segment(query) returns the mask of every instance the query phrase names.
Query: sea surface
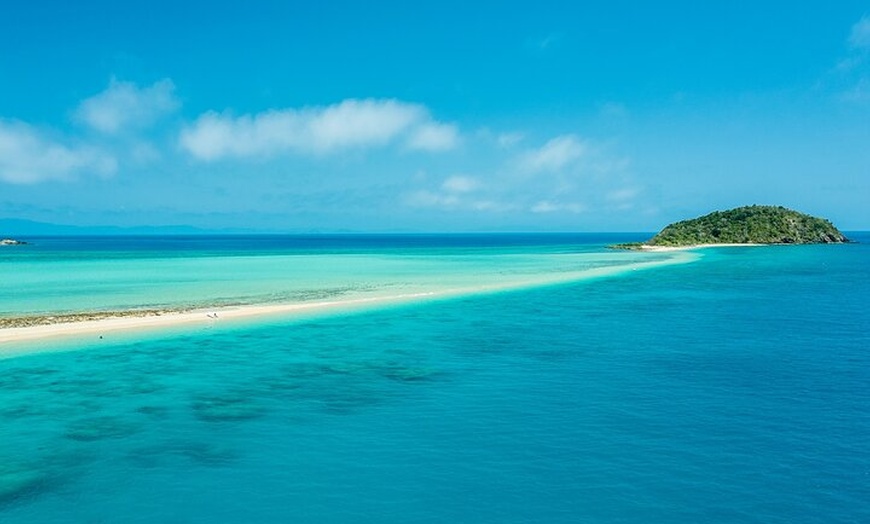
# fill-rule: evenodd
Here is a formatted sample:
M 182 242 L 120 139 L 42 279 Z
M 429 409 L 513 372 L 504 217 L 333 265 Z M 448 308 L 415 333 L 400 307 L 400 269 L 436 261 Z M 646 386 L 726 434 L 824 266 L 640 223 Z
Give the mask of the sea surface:
M 852 233 L 857 245 L 714 248 L 688 253 L 632 253 L 605 249 L 609 243 L 644 239 L 646 235 L 473 235 L 209 237 L 41 237 L 30 245 L 0 249 L 0 317 L 137 308 L 210 307 L 325 300 L 453 290 L 438 300 L 425 299 L 234 323 L 218 321 L 190 327 L 0 348 L 0 450 L 0 521 L 4 524 L 75 523 L 434 523 L 439 522 L 534 523 L 867 523 L 870 513 L 870 233 Z

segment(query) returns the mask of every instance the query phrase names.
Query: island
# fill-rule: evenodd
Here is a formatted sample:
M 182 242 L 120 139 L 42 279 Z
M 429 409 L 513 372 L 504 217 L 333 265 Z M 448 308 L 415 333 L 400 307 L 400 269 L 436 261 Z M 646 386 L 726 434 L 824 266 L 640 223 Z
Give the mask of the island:
M 9 238 L 3 238 L 5 239 L 0 239 L 0 246 L 26 245 L 28 243 L 26 242 Z
M 846 243 L 851 241 L 829 221 L 779 206 L 751 205 L 724 211 L 718 211 L 693 219 L 681 221 L 668 225 L 650 240 L 640 243 L 616 244 L 611 248 L 641 250 L 727 245 L 813 244 Z

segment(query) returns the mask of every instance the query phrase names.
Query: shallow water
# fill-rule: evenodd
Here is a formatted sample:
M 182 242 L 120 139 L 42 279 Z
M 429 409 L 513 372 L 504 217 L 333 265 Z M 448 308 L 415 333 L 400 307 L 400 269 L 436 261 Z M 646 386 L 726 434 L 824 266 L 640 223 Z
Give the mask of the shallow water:
M 632 253 L 603 250 L 598 237 L 591 235 L 401 236 L 353 236 L 175 237 L 166 239 L 143 237 L 48 237 L 32 239 L 30 245 L 0 250 L 0 274 L 15 276 L 0 280 L 0 316 L 155 308 L 171 309 L 228 305 L 295 302 L 509 284 L 537 280 L 600 267 L 623 266 L 634 261 L 668 260 L 678 255 Z
M 870 334 L 870 247 L 863 245 L 707 250 L 698 262 L 627 273 L 618 277 L 316 318 L 264 321 L 260 324 L 144 338 L 0 360 L 0 517 L 4 523 L 65 522 L 705 522 L 866 522 L 870 492 Z M 587 243 L 579 251 L 597 252 L 601 244 Z M 525 245 L 511 250 L 542 251 Z

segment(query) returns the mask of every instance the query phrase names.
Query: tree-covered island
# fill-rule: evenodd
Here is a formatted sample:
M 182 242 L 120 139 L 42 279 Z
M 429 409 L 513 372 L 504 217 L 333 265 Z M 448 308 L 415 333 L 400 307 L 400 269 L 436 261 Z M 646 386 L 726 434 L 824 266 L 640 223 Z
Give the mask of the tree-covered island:
M 618 244 L 611 247 L 623 249 L 639 249 L 661 247 L 681 247 L 722 244 L 792 244 L 845 243 L 849 241 L 830 221 L 805 214 L 779 206 L 751 205 L 724 211 L 717 211 L 698 218 L 677 222 L 669 225 L 651 239 L 643 243 Z

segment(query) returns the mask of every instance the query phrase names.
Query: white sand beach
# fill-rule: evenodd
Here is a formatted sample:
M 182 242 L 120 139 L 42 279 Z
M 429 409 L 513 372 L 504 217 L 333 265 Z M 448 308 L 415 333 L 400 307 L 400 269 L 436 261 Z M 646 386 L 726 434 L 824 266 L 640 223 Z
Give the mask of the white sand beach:
M 663 246 L 647 245 L 645 244 L 640 246 L 640 250 L 651 252 L 664 252 L 685 251 L 701 249 L 725 247 L 756 247 L 767 246 L 770 244 L 750 243 L 718 243 L 716 244 L 699 244 L 684 246 Z
M 308 311 L 358 307 L 367 305 L 393 303 L 415 300 L 436 295 L 432 292 L 359 298 L 331 301 L 270 305 L 253 305 L 174 312 L 168 311 L 161 314 L 138 315 L 130 312 L 93 320 L 62 322 L 30 326 L 0 329 L 0 344 L 61 337 L 98 337 L 111 332 L 183 326 L 185 325 L 206 327 L 222 321 L 238 320 L 252 317 L 274 315 L 292 315 Z

